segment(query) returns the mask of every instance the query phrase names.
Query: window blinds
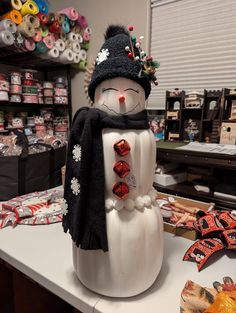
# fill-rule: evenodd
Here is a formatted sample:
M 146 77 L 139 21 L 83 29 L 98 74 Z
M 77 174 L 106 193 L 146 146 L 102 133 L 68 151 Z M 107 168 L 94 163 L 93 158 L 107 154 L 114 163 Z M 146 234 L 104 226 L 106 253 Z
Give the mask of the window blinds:
M 176 88 L 183 89 L 187 92 L 194 90 L 201 91 L 204 89 L 220 89 L 223 87 L 236 88 L 236 0 L 231 0 L 152 0 L 151 3 L 152 20 L 151 25 L 151 55 L 161 63 L 157 73 L 159 84 L 157 87 L 153 87 L 151 96 L 149 98 L 149 108 L 163 109 L 165 106 L 165 91 Z

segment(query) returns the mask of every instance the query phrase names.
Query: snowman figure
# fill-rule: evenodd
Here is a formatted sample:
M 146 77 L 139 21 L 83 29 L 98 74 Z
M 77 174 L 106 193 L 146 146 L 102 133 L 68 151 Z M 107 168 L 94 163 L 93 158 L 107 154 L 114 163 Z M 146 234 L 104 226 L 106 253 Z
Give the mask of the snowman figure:
M 74 268 L 79 279 L 86 287 L 100 294 L 115 297 L 128 297 L 136 295 L 148 289 L 155 281 L 160 271 L 163 257 L 163 226 L 161 214 L 156 201 L 156 192 L 152 186 L 155 168 L 156 150 L 155 140 L 152 132 L 149 128 L 145 102 L 151 92 L 151 81 L 155 81 L 155 70 L 157 63 L 145 55 L 139 42 L 123 26 L 109 26 L 105 35 L 105 41 L 96 59 L 96 63 L 89 86 L 88 93 L 94 104 L 93 108 L 84 107 L 78 110 L 74 117 L 68 149 L 64 197 L 68 206 L 67 213 L 64 217 L 63 222 L 64 231 L 69 230 L 73 241 L 73 258 Z

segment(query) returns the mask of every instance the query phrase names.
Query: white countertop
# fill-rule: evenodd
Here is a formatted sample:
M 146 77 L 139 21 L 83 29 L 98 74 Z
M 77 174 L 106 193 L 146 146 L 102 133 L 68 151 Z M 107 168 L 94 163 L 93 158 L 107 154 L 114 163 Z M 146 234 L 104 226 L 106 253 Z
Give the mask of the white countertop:
M 179 313 L 180 294 L 187 280 L 192 280 L 199 284 L 210 287 L 215 280 L 222 281 L 222 277 L 229 276 L 236 279 L 236 254 L 232 252 L 220 252 L 209 260 L 206 267 L 199 273 L 195 263 L 187 262 L 183 262 L 182 258 L 188 247 L 193 243 L 192 241 L 165 233 L 165 252 L 163 264 L 161 272 L 155 283 L 149 290 L 138 296 L 125 299 L 117 299 L 99 296 L 85 288 L 78 280 L 74 273 L 72 263 L 72 248 L 70 236 L 65 234 L 60 223 L 56 224 L 41 226 L 31 226 L 19 225 L 14 228 L 10 227 L 0 230 L 0 258 L 4 260 L 76 308 L 85 313 L 89 312 L 104 313 L 151 313 L 155 312 L 166 313 Z

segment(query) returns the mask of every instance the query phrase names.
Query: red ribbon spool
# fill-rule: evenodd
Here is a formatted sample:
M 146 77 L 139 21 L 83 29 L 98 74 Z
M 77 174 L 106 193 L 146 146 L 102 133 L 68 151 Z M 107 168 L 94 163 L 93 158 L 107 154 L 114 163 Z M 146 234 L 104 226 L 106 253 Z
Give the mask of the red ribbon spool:
M 49 31 L 53 33 L 60 33 L 61 32 L 61 28 L 58 22 L 56 21 L 51 25 L 49 25 Z
M 38 19 L 39 17 L 40 23 L 40 24 L 44 26 L 48 23 L 49 19 L 48 15 L 45 14 L 40 12 L 40 13 L 37 14 Z

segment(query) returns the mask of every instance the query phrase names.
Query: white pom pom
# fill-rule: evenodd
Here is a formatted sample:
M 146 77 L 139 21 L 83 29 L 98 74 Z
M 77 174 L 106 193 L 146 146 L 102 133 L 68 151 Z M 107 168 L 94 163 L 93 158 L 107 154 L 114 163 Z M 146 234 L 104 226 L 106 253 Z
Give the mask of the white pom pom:
M 137 62 L 139 60 L 139 56 L 136 56 L 135 59 Z
M 127 52 L 131 50 L 130 49 L 129 46 L 126 46 L 125 48 L 125 52 L 126 50 Z
M 143 57 L 145 55 L 145 51 L 141 51 L 140 53 Z
M 124 207 L 124 201 L 122 200 L 115 200 L 114 203 L 114 208 L 118 211 L 122 210 Z
M 139 37 L 140 41 L 144 39 L 144 36 L 141 36 Z
M 138 48 L 140 47 L 140 43 L 138 42 L 134 45 Z
M 106 210 L 110 211 L 111 210 L 114 208 L 114 201 L 113 200 L 108 198 L 108 199 L 105 200 L 105 206 Z
M 144 202 L 142 197 L 140 196 L 136 198 L 135 201 L 135 206 L 138 210 L 142 210 L 144 207 Z
M 150 207 L 151 203 L 151 197 L 147 195 L 143 196 L 143 199 L 145 207 Z
M 135 206 L 135 204 L 133 200 L 132 199 L 128 199 L 124 201 L 124 205 L 125 209 L 127 209 L 129 211 L 133 211 Z

